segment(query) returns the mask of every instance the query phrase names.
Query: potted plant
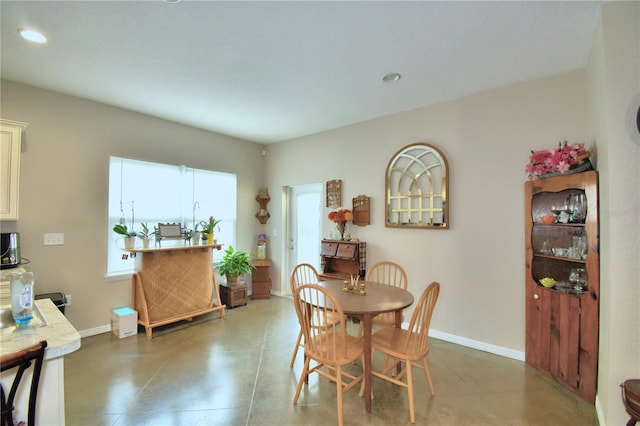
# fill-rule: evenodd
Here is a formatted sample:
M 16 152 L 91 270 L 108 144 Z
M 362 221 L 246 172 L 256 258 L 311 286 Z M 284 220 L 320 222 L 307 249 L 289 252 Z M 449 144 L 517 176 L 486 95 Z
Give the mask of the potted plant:
M 138 231 L 137 235 L 143 242 L 143 248 L 149 248 L 149 242 L 151 238 L 151 237 L 155 235 L 155 232 L 149 230 L 147 223 L 141 223 L 141 229 L 142 230 Z
M 195 223 L 194 225 L 194 229 L 190 231 L 189 236 L 194 245 L 200 245 L 201 233 L 199 230 L 200 223 Z
M 135 231 L 129 231 L 126 225 L 122 224 L 117 224 L 113 227 L 113 231 L 117 234 L 124 236 L 124 241 L 125 249 L 133 249 L 135 244 L 135 238 L 137 234 Z
M 207 244 L 215 244 L 214 234 L 214 230 L 216 227 L 219 231 L 219 223 L 223 220 L 219 219 L 217 220 L 212 216 L 210 216 L 208 221 L 204 221 L 204 220 L 199 223 L 202 228 L 202 239 L 205 240 Z
M 214 264 L 214 267 L 220 275 L 225 275 L 227 280 L 227 284 L 237 284 L 242 276 L 251 272 L 255 268 L 250 261 L 250 256 L 248 253 L 241 251 L 237 251 L 230 245 L 225 251 L 222 259 Z

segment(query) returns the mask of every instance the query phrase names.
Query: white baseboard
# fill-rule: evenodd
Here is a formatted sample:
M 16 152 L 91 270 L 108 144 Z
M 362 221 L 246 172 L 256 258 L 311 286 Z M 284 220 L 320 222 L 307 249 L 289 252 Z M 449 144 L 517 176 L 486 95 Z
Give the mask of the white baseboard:
M 438 339 L 461 345 L 467 347 L 498 355 L 521 361 L 525 361 L 525 354 L 521 351 L 517 351 L 480 341 L 470 339 L 447 333 L 446 333 L 431 329 L 429 332 L 429 336 Z
M 459 336 L 431 329 L 429 335 L 432 337 L 471 348 L 522 361 L 524 361 L 524 352 L 514 350 Z M 79 331 L 81 337 L 88 337 L 99 334 L 111 332 L 111 325 L 109 324 L 104 325 L 89 329 Z M 277 296 L 282 296 L 282 292 L 276 292 L 272 291 L 272 295 Z M 402 325 L 406 327 L 407 323 Z
M 100 334 L 105 333 L 111 332 L 111 324 L 108 324 L 104 325 L 89 329 L 79 331 L 80 334 L 82 338 Z

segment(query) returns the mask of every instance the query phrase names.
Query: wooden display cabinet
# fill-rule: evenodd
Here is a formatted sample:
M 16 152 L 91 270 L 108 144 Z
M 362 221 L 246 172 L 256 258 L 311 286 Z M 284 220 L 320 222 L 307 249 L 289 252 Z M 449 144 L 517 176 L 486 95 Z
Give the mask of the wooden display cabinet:
M 525 184 L 526 328 L 525 359 L 527 363 L 551 377 L 589 402 L 594 403 L 597 385 L 599 310 L 599 237 L 598 214 L 598 175 L 594 170 L 570 175 L 546 178 L 536 181 L 530 181 Z M 551 207 L 563 204 L 564 200 L 574 194 L 582 194 L 586 199 L 586 219 L 573 222 L 544 224 L 541 217 L 554 214 Z M 554 248 L 567 248 L 572 246 L 572 236 L 586 232 L 587 250 L 582 256 L 556 255 L 549 251 Z M 585 291 L 575 291 L 568 283 L 569 271 L 575 268 L 585 269 L 588 277 Z M 553 288 L 544 288 L 539 281 L 546 277 L 554 278 L 557 282 Z
M 252 263 L 255 268 L 252 272 L 252 290 L 251 299 L 270 299 L 270 292 L 272 285 L 270 277 L 270 269 L 271 261 L 268 259 L 253 259 Z
M 352 277 L 359 276 L 363 279 L 366 272 L 366 243 L 358 241 L 323 240 L 321 243 L 321 258 L 322 268 L 319 276 L 320 280 L 347 280 Z

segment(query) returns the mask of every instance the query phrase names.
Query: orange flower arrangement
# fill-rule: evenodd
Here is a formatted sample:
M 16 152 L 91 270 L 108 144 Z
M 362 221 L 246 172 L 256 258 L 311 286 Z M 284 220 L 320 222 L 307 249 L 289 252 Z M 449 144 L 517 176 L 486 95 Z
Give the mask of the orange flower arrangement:
M 341 240 L 344 240 L 344 234 L 347 222 L 353 220 L 353 214 L 351 210 L 341 207 L 337 209 L 332 211 L 328 215 L 328 219 L 336 223 L 338 231 L 339 231 L 341 236 Z

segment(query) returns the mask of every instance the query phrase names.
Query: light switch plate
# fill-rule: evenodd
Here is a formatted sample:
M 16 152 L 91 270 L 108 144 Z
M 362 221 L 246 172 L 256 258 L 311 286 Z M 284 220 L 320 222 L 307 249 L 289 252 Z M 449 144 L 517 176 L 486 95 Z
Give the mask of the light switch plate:
M 50 245 L 64 245 L 64 234 L 62 233 L 45 233 L 44 236 L 43 243 L 45 246 Z

